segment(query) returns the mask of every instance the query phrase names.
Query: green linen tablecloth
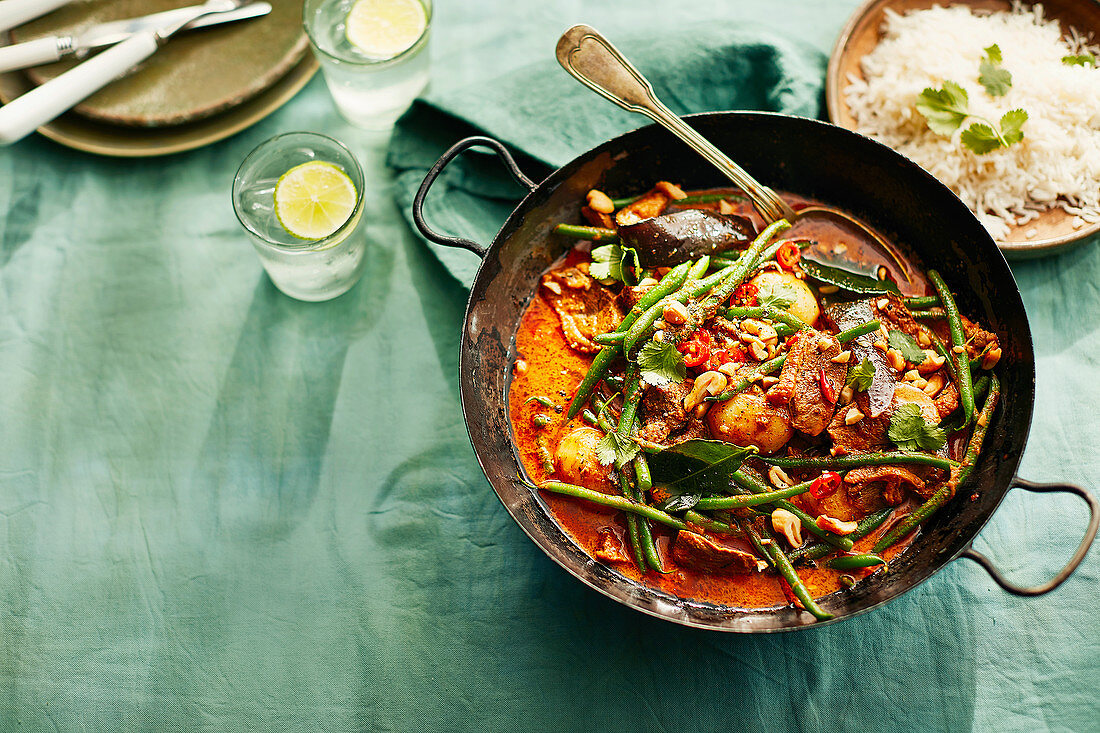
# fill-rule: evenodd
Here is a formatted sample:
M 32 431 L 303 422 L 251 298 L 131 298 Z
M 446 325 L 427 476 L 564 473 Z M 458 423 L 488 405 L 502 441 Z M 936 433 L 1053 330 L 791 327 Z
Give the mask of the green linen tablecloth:
M 0 633 L 0 730 L 451 730 L 1100 731 L 1098 560 L 1095 551 L 1059 591 L 1030 601 L 1007 596 L 975 565 L 957 561 L 919 589 L 879 610 L 836 626 L 780 636 L 738 637 L 675 627 L 621 607 L 577 583 L 538 551 L 510 520 L 478 468 L 462 422 L 456 387 L 459 332 L 474 256 L 459 252 L 441 259 L 409 229 L 397 204 L 439 147 L 469 128 L 517 134 L 516 120 L 538 119 L 559 91 L 600 110 L 595 118 L 546 113 L 540 135 L 511 139 L 544 164 L 557 165 L 614 132 L 640 123 L 540 70 L 563 27 L 583 21 L 604 29 L 660 77 L 661 93 L 680 109 L 754 107 L 817 115 L 824 57 L 854 1 L 564 3 L 440 1 L 435 11 L 433 91 L 405 122 L 391 149 L 397 173 L 384 164 L 388 141 L 353 130 L 337 118 L 319 78 L 280 112 L 246 132 L 204 150 L 151 161 L 100 160 L 34 137 L 0 152 Z M 229 193 L 234 168 L 251 148 L 274 133 L 301 129 L 323 131 L 349 142 L 368 170 L 369 274 L 351 293 L 325 304 L 303 304 L 284 297 L 270 285 L 232 215 Z M 1100 376 L 1100 252 L 1093 244 L 1056 258 L 1015 266 L 1037 345 L 1037 404 L 1023 475 L 1098 486 L 1096 381 Z M 976 543 L 1020 582 L 1047 578 L 1068 556 L 1084 528 L 1083 510 L 1073 499 L 1012 494 Z M 432 205 L 441 225 L 487 240 L 510 207 L 510 193 L 489 180 L 481 190 L 455 173 Z M 735 84 L 749 70 L 755 85 Z

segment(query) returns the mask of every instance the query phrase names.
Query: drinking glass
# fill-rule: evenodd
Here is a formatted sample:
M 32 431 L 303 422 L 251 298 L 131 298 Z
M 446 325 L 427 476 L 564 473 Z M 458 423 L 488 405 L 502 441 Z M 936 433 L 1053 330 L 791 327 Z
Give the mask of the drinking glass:
M 432 16 L 432 0 L 418 0 L 424 7 L 426 22 L 423 33 L 409 48 L 395 56 L 387 58 L 374 58 L 363 53 L 346 38 L 346 18 L 356 0 L 306 0 L 303 10 L 304 27 L 314 52 L 320 63 L 326 83 L 340 113 L 352 124 L 366 129 L 383 130 L 390 128 L 428 83 L 430 75 L 430 60 L 428 45 Z
M 341 143 L 327 136 L 305 132 L 293 132 L 274 137 L 261 144 L 246 157 L 235 176 L 232 195 L 235 212 L 255 248 L 270 279 L 285 294 L 302 301 L 321 301 L 333 298 L 349 290 L 359 279 L 363 271 L 366 240 L 364 223 L 363 172 L 354 155 Z M 351 179 L 356 191 L 355 206 L 347 221 L 332 234 L 320 240 L 303 240 L 289 233 L 279 221 L 274 209 L 274 190 L 281 176 L 294 167 L 312 161 L 323 161 L 337 166 Z

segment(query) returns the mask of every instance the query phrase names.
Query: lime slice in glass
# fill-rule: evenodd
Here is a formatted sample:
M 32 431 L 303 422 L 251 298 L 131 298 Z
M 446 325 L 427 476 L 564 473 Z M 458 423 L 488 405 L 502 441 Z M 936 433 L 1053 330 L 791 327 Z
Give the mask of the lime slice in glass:
M 320 240 L 334 233 L 349 219 L 356 205 L 357 193 L 354 183 L 340 168 L 330 163 L 319 161 L 312 161 L 294 167 L 280 177 L 274 191 L 274 207 L 277 218 L 285 230 L 297 238 L 308 240 Z
M 348 42 L 365 55 L 378 59 L 388 59 L 396 56 L 413 46 L 425 31 L 427 24 L 425 8 L 419 0 L 359 0 L 352 7 L 346 19 L 346 35 Z

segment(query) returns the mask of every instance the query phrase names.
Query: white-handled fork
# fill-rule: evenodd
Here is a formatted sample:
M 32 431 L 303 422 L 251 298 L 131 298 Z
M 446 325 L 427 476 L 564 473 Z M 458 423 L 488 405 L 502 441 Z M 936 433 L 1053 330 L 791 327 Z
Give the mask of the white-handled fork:
M 138 33 L 25 94 L 0 108 L 0 144 L 9 144 L 19 140 L 71 108 L 96 91 L 118 78 L 155 53 L 159 47 L 191 22 L 208 15 L 233 11 L 248 0 L 208 0 L 204 4 L 192 7 L 192 13 L 174 18 L 172 22 L 162 27 Z

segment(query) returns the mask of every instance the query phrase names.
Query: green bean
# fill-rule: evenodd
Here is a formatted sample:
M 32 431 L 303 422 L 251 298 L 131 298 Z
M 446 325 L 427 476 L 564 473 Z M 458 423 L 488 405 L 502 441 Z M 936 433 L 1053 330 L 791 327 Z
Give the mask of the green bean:
M 840 343 L 846 343 L 859 337 L 877 331 L 881 325 L 880 321 L 876 320 L 872 320 L 861 325 L 840 332 L 835 336 Z
M 764 229 L 744 252 L 735 265 L 725 271 L 725 276 L 710 294 L 704 302 L 705 306 L 713 307 L 725 301 L 742 282 L 747 274 L 756 264 L 764 250 L 775 235 L 790 228 L 790 223 L 784 219 L 780 219 Z
M 796 505 L 786 500 L 775 500 L 772 505 L 790 512 L 798 518 L 806 530 L 820 538 L 830 545 L 843 550 L 850 550 L 854 544 L 853 540 L 821 528 L 816 525 L 815 519 Z M 764 484 L 743 469 L 739 469 L 731 476 L 737 484 L 756 494 L 762 494 L 770 491 L 769 487 Z
M 708 272 L 710 261 L 710 255 L 704 255 L 689 268 L 688 280 L 696 280 L 701 278 Z
M 731 201 L 746 201 L 745 197 L 733 194 L 724 193 L 710 194 L 690 195 L 684 198 L 670 202 L 676 205 L 682 205 L 696 203 L 712 203 L 724 200 Z
M 684 514 L 685 521 L 691 526 L 698 527 L 713 532 L 728 534 L 739 532 L 739 528 L 729 524 L 723 523 L 694 510 L 687 510 Z
M 546 415 L 542 414 L 536 414 L 532 419 L 532 423 L 537 427 L 542 428 L 548 426 L 552 422 L 552 418 Z
M 596 416 L 591 410 L 585 409 L 582 413 L 582 419 L 586 422 L 593 426 L 598 425 L 598 421 Z
M 648 523 L 644 518 L 640 518 L 643 554 L 644 554 L 651 568 L 660 573 L 666 574 L 672 571 L 665 571 Z M 643 453 L 639 453 L 634 460 L 634 464 L 636 480 L 636 499 L 641 502 L 645 502 L 645 495 L 652 487 L 652 481 L 647 459 Z
M 782 324 L 796 331 L 809 329 L 810 326 L 797 317 L 782 309 L 771 307 L 742 307 L 734 306 L 726 309 L 725 313 L 726 317 L 732 317 L 740 319 L 749 318 L 767 318 L 776 323 Z
M 531 402 L 536 402 L 547 408 L 553 408 L 555 405 L 554 401 L 549 397 L 542 395 L 537 395 L 527 398 L 524 402 L 525 405 Z
M 553 457 L 549 450 L 546 439 L 544 435 L 539 435 L 536 441 L 537 452 L 544 472 L 549 475 L 554 473 L 555 467 Z
M 918 308 L 921 309 L 939 306 L 941 302 L 939 296 L 926 296 L 922 297 L 908 297 L 903 299 L 903 303 L 910 309 Z
M 639 301 L 626 315 L 615 332 L 626 333 L 641 314 L 653 304 L 658 302 L 668 294 L 680 288 L 686 279 L 691 265 L 685 262 L 669 271 L 659 283 L 645 293 Z M 603 347 L 593 360 L 587 373 L 578 386 L 567 412 L 567 419 L 571 419 L 581 410 L 593 388 L 623 349 L 614 345 Z
M 859 522 L 855 531 L 843 538 L 853 543 L 858 540 L 868 535 L 883 523 L 894 511 L 894 507 L 887 507 L 865 517 Z M 789 555 L 792 562 L 802 559 L 813 560 L 819 559 L 834 551 L 835 547 L 823 542 L 809 546 L 805 545 L 792 551 Z
M 962 463 L 953 469 L 951 477 L 935 494 L 913 512 L 900 524 L 879 540 L 873 548 L 876 553 L 880 553 L 906 536 L 944 505 L 954 496 L 956 488 L 967 480 L 980 454 L 985 435 L 999 400 L 1000 383 L 996 376 L 992 375 L 987 399 L 977 419 Z
M 972 379 L 969 360 L 966 354 L 966 340 L 963 330 L 959 311 L 953 297 L 939 273 L 935 270 L 929 270 L 927 274 L 929 279 L 937 291 L 942 302 L 950 328 L 953 346 L 951 353 L 956 370 L 960 401 L 964 418 L 963 427 L 969 424 L 974 416 L 975 406 L 972 388 Z
M 625 337 L 625 333 L 615 332 L 609 332 L 595 335 L 592 340 L 597 343 L 603 345 L 621 345 Z
M 644 520 L 628 512 L 625 517 L 633 556 L 637 568 L 644 574 L 646 570 L 647 562 L 643 548 L 643 539 L 641 534 L 640 525 Z M 623 496 L 629 500 L 635 499 L 627 478 L 624 472 L 620 471 L 619 476 L 620 490 Z
M 768 456 L 759 456 L 760 460 L 768 464 L 778 466 L 785 469 L 845 469 L 866 466 L 897 464 L 907 464 L 926 465 L 948 469 L 958 466 L 958 462 L 930 454 L 898 451 L 900 452 L 880 452 L 838 456 L 803 458 L 784 458 Z
M 838 570 L 848 570 L 871 567 L 879 565 L 887 565 L 886 561 L 882 558 L 875 554 L 856 554 L 854 555 L 842 555 L 830 560 L 825 564 L 830 568 Z
M 817 604 L 800 578 L 786 555 L 779 546 L 777 541 L 765 530 L 761 532 L 750 522 L 742 522 L 742 528 L 751 538 L 755 538 L 754 545 L 762 547 L 768 558 L 791 587 L 791 589 L 806 610 L 819 620 L 827 620 L 833 618 L 832 614 L 827 613 Z
M 616 210 L 628 205 L 641 198 L 641 194 L 629 197 L 612 199 L 612 204 Z
M 648 518 L 674 528 L 684 530 L 689 528 L 685 522 L 665 512 L 655 508 L 627 498 L 603 493 L 582 487 L 557 481 L 545 481 L 535 487 L 556 493 L 586 500 L 600 505 L 618 509 Z
M 610 243 L 620 241 L 616 230 L 601 227 L 573 225 L 565 224 L 558 224 L 553 228 L 553 233 L 562 235 L 577 239 L 590 240 L 596 242 Z
M 736 259 L 733 259 L 719 255 L 712 255 L 709 264 L 710 268 L 717 270 L 729 267 L 736 263 Z
M 786 353 L 763 363 L 749 374 L 721 393 L 714 396 L 707 396 L 704 400 L 714 402 L 728 400 L 747 389 L 752 383 L 761 377 L 772 373 L 780 369 L 785 362 Z
M 784 499 L 803 494 L 810 490 L 813 481 L 808 481 L 780 490 L 769 491 L 757 494 L 739 494 L 731 496 L 717 497 L 703 497 L 696 503 L 695 508 L 701 510 L 731 509 L 748 507 L 772 503 L 777 500 Z
M 639 341 L 648 335 L 654 323 L 662 314 L 666 304 L 663 300 L 673 300 L 682 303 L 710 290 L 728 273 L 728 269 L 716 272 L 701 279 L 693 280 L 686 278 L 682 285 L 679 289 L 652 303 L 631 325 L 623 342 L 624 353 L 630 353 Z M 624 330 L 621 325 L 619 330 Z
M 934 310 L 914 311 L 912 313 L 913 318 L 919 320 L 942 320 L 946 318 L 946 313 L 941 310 L 943 309 L 932 309 Z
M 628 369 L 626 377 L 626 384 L 623 395 L 623 405 L 620 416 L 617 432 L 621 438 L 630 439 L 635 427 L 635 419 L 643 388 L 639 376 L 639 368 L 635 365 L 631 365 Z

